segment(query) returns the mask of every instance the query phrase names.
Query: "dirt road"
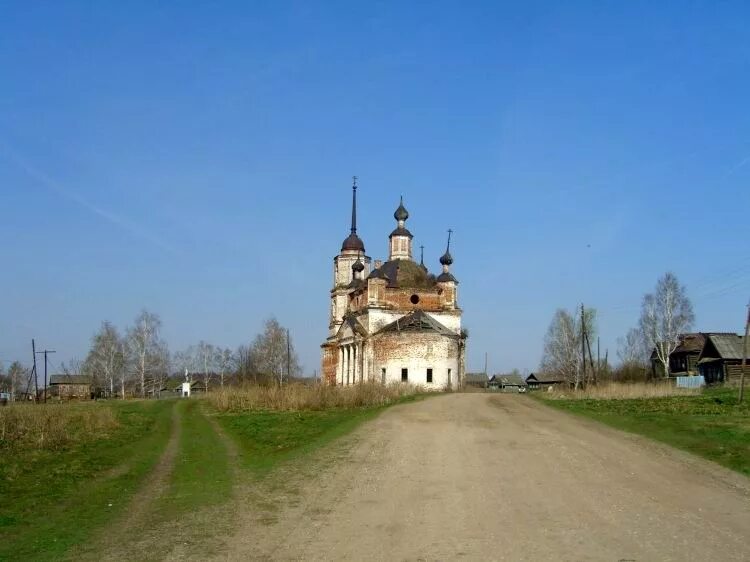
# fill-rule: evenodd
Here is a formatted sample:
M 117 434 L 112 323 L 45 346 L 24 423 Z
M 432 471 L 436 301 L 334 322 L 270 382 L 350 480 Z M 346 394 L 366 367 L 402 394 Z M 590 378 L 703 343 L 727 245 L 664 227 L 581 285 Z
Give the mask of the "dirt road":
M 238 534 L 231 539 L 222 558 L 239 559 L 418 560 L 750 560 L 750 480 L 686 454 L 548 408 L 523 395 L 452 394 L 393 408 L 358 430 L 346 441 L 322 453 L 317 462 L 300 472 L 289 471 L 287 485 L 264 493 L 282 495 L 284 507 L 258 514 L 256 505 L 242 511 Z

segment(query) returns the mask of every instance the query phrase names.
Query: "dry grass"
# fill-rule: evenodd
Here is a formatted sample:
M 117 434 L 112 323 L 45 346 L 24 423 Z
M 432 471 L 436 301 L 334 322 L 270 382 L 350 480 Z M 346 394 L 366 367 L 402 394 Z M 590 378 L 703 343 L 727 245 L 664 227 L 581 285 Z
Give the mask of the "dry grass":
M 380 406 L 390 404 L 408 396 L 418 393 L 418 387 L 396 383 L 388 386 L 376 383 L 364 383 L 350 386 L 338 386 L 291 384 L 280 388 L 276 386 L 251 386 L 226 388 L 209 394 L 207 399 L 217 410 L 227 412 L 267 410 L 282 411 L 323 410 L 331 408 L 352 408 L 368 406 Z
M 615 382 L 602 384 L 575 391 L 565 388 L 556 388 L 551 392 L 546 394 L 546 398 L 557 399 L 583 399 L 612 400 L 654 398 L 677 396 L 686 396 L 700 394 L 700 389 L 690 389 L 676 388 L 672 381 L 645 383 L 644 382 L 624 383 Z
M 100 437 L 119 425 L 112 409 L 105 405 L 93 404 L 50 404 L 44 405 L 22 404 L 12 405 L 0 408 L 0 449 L 9 448 L 55 449 L 71 442 Z

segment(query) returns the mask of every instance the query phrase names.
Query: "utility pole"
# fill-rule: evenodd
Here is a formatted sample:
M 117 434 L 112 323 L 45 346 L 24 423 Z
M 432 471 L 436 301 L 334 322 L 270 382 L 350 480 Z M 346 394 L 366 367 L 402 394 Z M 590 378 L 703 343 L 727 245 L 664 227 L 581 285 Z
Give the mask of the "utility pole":
M 290 345 L 290 333 L 288 327 L 287 330 L 287 336 L 286 340 L 287 346 L 287 371 L 288 381 L 290 380 L 291 374 L 290 369 L 291 363 L 290 358 L 291 360 Z
M 36 362 L 35 341 L 36 340 L 32 339 L 33 366 L 32 372 L 33 372 L 34 379 L 35 393 L 34 402 L 37 402 L 38 398 L 38 379 Z
M 582 302 L 581 307 L 581 347 L 582 369 L 582 381 L 585 387 L 586 381 L 586 363 L 585 359 L 586 351 L 586 331 L 585 322 L 584 305 Z
M 44 354 L 44 386 L 43 390 L 44 402 L 45 404 L 47 400 L 47 376 L 48 354 L 57 352 L 54 350 L 46 350 L 34 353 Z
M 739 402 L 742 403 L 744 396 L 744 389 L 745 371 L 747 362 L 748 352 L 748 337 L 750 329 L 750 301 L 747 306 L 748 311 L 746 320 L 745 333 L 743 343 L 743 356 L 741 370 L 740 379 Z
M 488 354 L 486 351 L 485 355 L 484 370 L 485 377 L 487 375 L 488 363 Z

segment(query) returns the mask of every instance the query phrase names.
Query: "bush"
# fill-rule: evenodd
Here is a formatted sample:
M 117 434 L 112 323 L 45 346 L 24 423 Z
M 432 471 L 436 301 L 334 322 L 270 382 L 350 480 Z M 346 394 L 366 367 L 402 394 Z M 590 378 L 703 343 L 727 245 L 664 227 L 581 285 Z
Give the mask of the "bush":
M 119 425 L 111 408 L 97 404 L 78 405 L 58 404 L 39 405 L 27 404 L 15 404 L 0 409 L 0 448 L 13 448 L 17 447 L 37 449 L 56 449 L 70 442 L 99 437 Z
M 219 411 L 232 411 L 267 410 L 286 411 L 323 410 L 331 408 L 350 408 L 387 405 L 397 401 L 403 397 L 418 393 L 418 387 L 396 383 L 386 385 L 370 382 L 348 386 L 310 385 L 295 383 L 284 386 L 249 386 L 225 388 L 208 394 L 207 399 Z
M 607 400 L 653 398 L 700 394 L 700 389 L 690 389 L 676 388 L 673 381 L 662 381 L 664 382 L 645 383 L 641 382 L 625 383 L 616 382 L 601 384 L 595 386 L 591 385 L 584 389 L 575 390 L 556 387 L 551 393 L 546 393 L 550 399 L 588 399 Z

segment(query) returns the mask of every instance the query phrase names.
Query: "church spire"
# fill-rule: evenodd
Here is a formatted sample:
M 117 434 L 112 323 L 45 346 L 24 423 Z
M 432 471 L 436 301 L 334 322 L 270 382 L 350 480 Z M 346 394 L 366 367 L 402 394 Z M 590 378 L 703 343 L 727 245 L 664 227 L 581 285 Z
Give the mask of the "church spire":
M 356 207 L 357 176 L 353 176 L 352 195 L 351 233 L 343 242 L 341 250 L 344 251 L 351 251 L 364 252 L 365 250 L 364 244 L 357 234 Z
M 352 205 L 351 231 L 352 234 L 356 234 L 357 227 L 356 218 L 356 200 L 357 180 L 357 176 L 353 176 L 353 184 L 352 188 L 353 192 Z

